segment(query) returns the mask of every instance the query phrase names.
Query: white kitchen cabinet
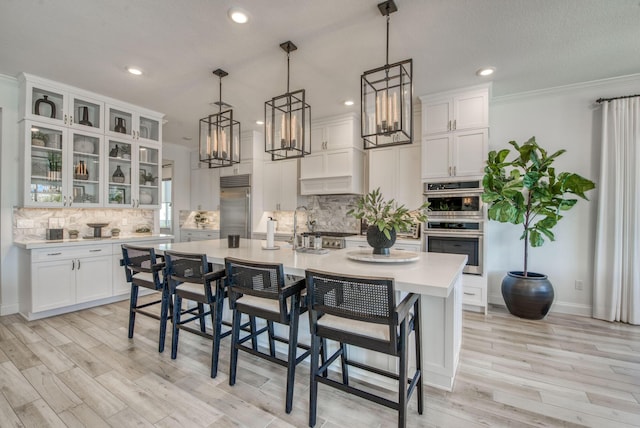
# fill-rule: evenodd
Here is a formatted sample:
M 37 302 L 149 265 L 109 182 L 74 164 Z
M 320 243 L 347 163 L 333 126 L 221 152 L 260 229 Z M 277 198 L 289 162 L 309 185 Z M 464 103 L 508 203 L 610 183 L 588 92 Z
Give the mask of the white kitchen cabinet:
M 121 138 L 107 137 L 106 150 L 108 156 L 106 176 L 105 180 L 108 184 L 106 204 L 111 207 L 122 208 L 140 208 L 151 209 L 159 207 L 161 200 L 161 149 L 160 145 L 145 143 Z
M 488 127 L 488 88 L 485 87 L 473 90 L 467 90 L 457 93 L 451 93 L 421 97 L 422 103 L 423 127 L 423 134 L 428 135 Z
M 210 168 L 204 163 L 199 162 L 199 154 L 197 150 L 191 151 L 191 155 L 190 190 L 190 209 L 195 210 L 214 211 L 219 209 L 220 199 L 220 170 L 225 168 Z
M 21 311 L 28 319 L 31 314 L 112 296 L 112 245 L 92 245 L 79 248 L 61 247 L 52 247 L 31 251 L 31 279 L 30 283 L 31 297 L 30 301 L 21 301 Z
M 487 297 L 488 280 L 486 275 L 475 275 L 465 274 L 462 276 L 463 292 L 462 300 L 466 310 L 474 309 L 483 311 L 486 316 L 488 309 L 488 295 Z
M 363 194 L 363 152 L 356 149 L 348 148 L 322 152 L 306 156 L 300 160 L 300 195 L 339 194 Z
M 437 178 L 454 178 L 477 177 L 483 175 L 486 158 L 488 151 L 488 128 L 467 131 L 459 131 L 449 134 L 443 134 L 435 136 L 424 136 L 422 144 L 422 179 L 427 180 Z
M 348 115 L 315 121 L 314 122 L 311 129 L 311 153 L 313 154 L 328 150 L 334 150 L 344 148 L 356 147 L 361 148 L 362 145 L 356 146 L 360 140 L 358 132 L 359 123 L 356 116 L 352 115 Z
M 420 145 L 416 144 L 405 145 L 368 150 L 369 191 L 379 188 L 385 199 L 393 199 L 400 205 L 404 205 L 410 209 L 414 209 L 422 205 L 422 189 L 421 178 Z
M 200 241 L 220 239 L 220 230 L 209 230 L 201 229 L 203 230 L 185 229 L 180 229 L 180 242 L 185 242 Z
M 27 74 L 23 73 L 19 77 L 20 90 L 19 111 L 21 118 L 35 120 L 50 125 L 64 126 L 88 132 L 104 133 L 103 115 L 105 103 L 93 94 L 65 85 Z
M 297 205 L 298 183 L 298 163 L 296 158 L 291 160 L 269 161 L 265 161 L 263 165 L 263 210 L 268 211 L 294 211 Z
M 105 134 L 109 136 L 122 139 L 123 138 L 146 143 L 160 143 L 162 140 L 162 115 L 151 111 L 124 104 L 105 103 Z
M 22 201 L 24 207 L 102 207 L 104 191 L 103 171 L 104 167 L 104 144 L 103 135 L 29 120 L 20 121 L 21 140 L 24 148 L 23 177 L 23 196 Z
M 227 167 L 218 168 L 220 172 L 220 177 L 227 176 L 248 174 L 252 174 L 253 166 L 251 161 L 241 161 L 240 163 Z

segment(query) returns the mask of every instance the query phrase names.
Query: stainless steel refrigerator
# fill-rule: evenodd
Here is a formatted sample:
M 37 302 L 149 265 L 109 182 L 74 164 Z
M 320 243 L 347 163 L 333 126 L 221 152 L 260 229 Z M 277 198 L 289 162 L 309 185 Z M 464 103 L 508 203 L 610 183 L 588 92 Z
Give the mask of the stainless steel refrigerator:
M 224 239 L 230 234 L 238 234 L 242 238 L 251 238 L 251 175 L 234 175 L 220 178 L 220 238 Z

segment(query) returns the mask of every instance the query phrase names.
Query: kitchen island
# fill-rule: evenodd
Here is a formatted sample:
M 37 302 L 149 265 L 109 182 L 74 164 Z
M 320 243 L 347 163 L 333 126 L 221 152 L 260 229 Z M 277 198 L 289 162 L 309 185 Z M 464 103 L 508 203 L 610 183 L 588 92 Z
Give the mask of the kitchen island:
M 168 250 L 206 254 L 209 262 L 222 264 L 225 257 L 234 257 L 247 260 L 271 263 L 282 263 L 286 274 L 304 276 L 306 269 L 316 269 L 339 274 L 390 277 L 394 279 L 396 290 L 400 292 L 413 292 L 421 295 L 421 329 L 423 348 L 423 379 L 425 384 L 448 391 L 452 390 L 457 366 L 461 342 L 462 322 L 462 291 L 461 278 L 462 270 L 466 262 L 466 256 L 435 253 L 418 253 L 418 260 L 405 263 L 369 263 L 350 260 L 348 255 L 353 249 L 333 250 L 326 254 L 312 254 L 295 252 L 283 242 L 275 242 L 282 248 L 275 250 L 264 250 L 265 241 L 241 239 L 239 248 L 228 248 L 227 239 L 217 240 L 162 244 L 156 247 L 160 250 Z M 373 356 L 367 353 L 367 359 L 381 360 L 379 355 Z M 390 366 L 395 364 L 395 358 L 383 361 Z

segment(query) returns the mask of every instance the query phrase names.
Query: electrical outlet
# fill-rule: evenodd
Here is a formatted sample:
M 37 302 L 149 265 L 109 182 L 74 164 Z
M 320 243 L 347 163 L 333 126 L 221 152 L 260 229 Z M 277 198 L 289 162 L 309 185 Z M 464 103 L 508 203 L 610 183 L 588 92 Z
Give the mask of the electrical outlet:
M 575 280 L 575 289 L 580 291 L 583 290 L 583 281 L 581 280 Z
M 21 229 L 28 228 L 33 228 L 34 226 L 34 221 L 31 219 L 18 219 L 17 222 L 17 228 Z

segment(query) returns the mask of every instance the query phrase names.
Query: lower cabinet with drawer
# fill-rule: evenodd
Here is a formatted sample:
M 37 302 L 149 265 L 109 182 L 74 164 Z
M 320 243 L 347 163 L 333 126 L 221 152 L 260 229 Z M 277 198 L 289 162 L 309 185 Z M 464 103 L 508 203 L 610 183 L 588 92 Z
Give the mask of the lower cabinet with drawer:
M 29 314 L 35 313 L 99 299 L 111 296 L 112 292 L 112 249 L 111 245 L 96 245 L 76 248 L 69 247 L 32 250 L 31 255 L 31 297 L 28 302 L 20 302 L 25 305 L 23 314 L 30 318 Z
M 76 245 L 67 243 L 63 245 L 50 244 L 38 245 L 34 248 L 22 248 L 18 254 L 18 266 L 20 282 L 19 293 L 19 313 L 29 320 L 38 319 L 112 302 L 128 298 L 130 287 L 125 278 L 124 269 L 119 263 L 122 256 L 121 245 L 125 243 L 142 246 L 151 246 L 172 241 L 170 237 L 151 237 L 138 240 L 127 239 L 123 240 L 105 240 L 98 243 L 85 244 L 81 241 Z
M 180 242 L 187 242 L 208 240 L 220 239 L 220 230 L 208 230 L 204 229 L 200 230 L 188 229 L 180 229 Z
M 487 279 L 486 275 L 481 275 L 463 274 L 462 278 L 463 290 L 463 294 L 462 298 L 464 309 L 469 310 L 483 311 L 486 316 L 488 308 L 487 283 Z

